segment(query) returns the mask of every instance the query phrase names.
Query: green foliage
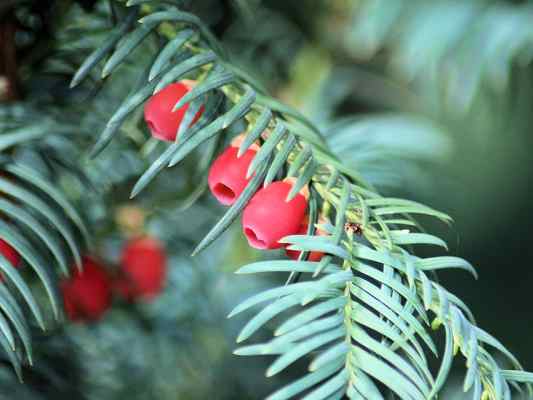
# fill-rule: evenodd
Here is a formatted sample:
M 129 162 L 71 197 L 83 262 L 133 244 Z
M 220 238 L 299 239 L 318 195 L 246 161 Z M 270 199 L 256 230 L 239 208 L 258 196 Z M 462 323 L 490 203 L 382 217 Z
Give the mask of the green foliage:
M 107 76 L 124 63 L 132 49 L 152 34 L 167 38 L 168 42 L 152 64 L 147 66 L 143 85 L 124 99 L 108 122 L 92 153 L 97 156 L 116 137 L 127 117 L 153 93 L 168 83 L 188 77 L 198 79 L 198 84 L 176 107 L 187 101 L 193 102 L 186 115 L 189 120 L 195 115 L 199 104 L 205 102 L 207 111 L 194 129 L 180 133 L 178 141 L 166 147 L 135 185 L 132 196 L 141 193 L 165 166 L 175 166 L 196 150 L 218 138 L 224 139 L 235 125 L 245 123 L 248 137 L 243 144 L 244 149 L 260 136 L 264 142 L 249 171 L 254 177 L 237 201 L 196 247 L 195 253 L 203 250 L 217 239 L 240 213 L 255 190 L 276 177 L 293 176 L 297 178 L 294 194 L 305 185 L 311 186 L 311 205 L 330 221 L 320 227 L 328 236 L 291 236 L 284 239 L 290 249 L 304 251 L 299 261 L 267 261 L 244 266 L 239 273 L 290 272 L 292 277 L 288 284 L 259 293 L 239 305 L 229 316 L 235 315 L 266 301 L 271 301 L 246 324 L 237 338 L 238 343 L 246 340 L 267 323 L 294 307 L 302 307 L 278 326 L 271 341 L 236 349 L 239 355 L 278 355 L 267 371 L 267 376 L 278 374 L 303 357 L 314 354 L 308 374 L 268 397 L 279 400 L 298 396 L 307 399 L 368 398 L 385 398 L 385 391 L 403 399 L 432 399 L 439 393 L 448 376 L 453 358 L 461 353 L 466 360 L 465 391 L 473 388 L 474 399 L 511 399 L 511 387 L 531 393 L 532 375 L 523 371 L 516 359 L 494 338 L 477 326 L 468 308 L 435 280 L 434 271 L 445 268 L 460 268 L 476 274 L 469 262 L 455 257 L 420 258 L 413 254 L 413 247 L 420 245 L 446 247 L 444 240 L 423 231 L 412 217 L 416 215 L 430 216 L 449 223 L 449 216 L 416 202 L 380 196 L 358 171 L 358 161 L 341 156 L 334 149 L 346 150 L 360 144 L 340 134 L 327 141 L 313 124 L 299 113 L 268 96 L 232 61 L 204 23 L 196 16 L 157 2 L 142 2 L 151 4 L 139 11 L 145 16 L 118 42 L 113 34 L 84 64 L 71 84 L 75 86 L 97 66 L 95 61 L 109 57 L 101 76 Z M 430 369 L 426 353 L 440 354 L 430 333 L 439 328 L 444 330 L 445 344 L 436 375 Z M 319 263 L 304 261 L 308 251 L 321 251 L 328 254 Z M 509 358 L 510 366 L 491 355 L 489 346 Z M 389 24 L 400 9 L 399 4 L 388 11 Z M 127 18 L 117 27 L 117 33 L 130 22 Z M 360 129 L 366 121 L 354 121 L 353 126 Z M 372 36 L 373 51 L 381 46 Z M 309 278 L 301 282 L 294 282 L 296 276 Z M 415 126 L 419 122 L 406 119 Z
M 463 114 L 471 109 L 475 96 L 479 94 L 484 83 L 488 83 L 492 90 L 500 94 L 509 87 L 511 72 L 514 65 L 526 66 L 533 60 L 533 27 L 530 22 L 533 15 L 533 8 L 526 1 L 521 5 L 492 1 L 471 1 L 439 0 L 430 2 L 415 0 L 363 0 L 354 2 L 352 23 L 345 45 L 350 53 L 361 59 L 371 59 L 383 50 L 387 50 L 389 69 L 408 82 L 414 82 L 424 90 L 436 89 L 443 94 L 443 104 L 453 112 Z M 441 25 L 430 21 L 445 20 Z
M 59 132 L 64 131 L 65 126 L 56 124 L 45 116 L 28 127 L 25 120 L 28 110 L 4 108 L 3 122 L 5 135 L 2 136 L 5 150 L 1 162 L 0 190 L 2 194 L 0 201 L 0 211 L 4 218 L 0 223 L 2 238 L 19 253 L 24 263 L 31 267 L 39 283 L 43 286 L 55 319 L 60 320 L 62 306 L 57 294 L 56 282 L 58 275 L 67 276 L 70 264 L 81 265 L 81 250 L 90 245 L 90 233 L 82 217 L 61 190 L 50 182 L 58 181 L 70 173 L 60 161 L 49 156 L 53 154 L 46 141 L 30 142 L 29 131 L 32 139 L 43 138 L 51 131 Z M 6 318 L 1 317 L 2 345 L 21 380 L 21 361 L 27 361 L 31 366 L 32 358 L 29 324 L 19 303 L 27 305 L 41 329 L 45 330 L 45 319 L 36 299 L 25 278 L 4 257 L 0 257 L 0 269 L 8 284 L 2 283 L 0 306 Z M 16 146 L 21 143 L 26 143 L 22 150 Z
M 520 392 L 530 395 L 533 378 L 498 340 L 478 327 L 468 307 L 436 280 L 437 270 L 460 269 L 477 276 L 471 263 L 454 256 L 419 257 L 413 252 L 421 245 L 447 249 L 445 241 L 424 231 L 414 217 L 433 218 L 450 224 L 448 215 L 413 201 L 379 195 L 377 190 L 401 185 L 424 172 L 417 162 L 434 160 L 437 151 L 444 158 L 453 146 L 441 126 L 410 114 L 398 113 L 336 120 L 324 129 L 268 94 L 264 80 L 251 74 L 246 63 L 269 43 L 267 62 L 293 60 L 282 50 L 293 46 L 294 28 L 269 13 L 256 22 L 275 24 L 270 35 L 253 34 L 257 47 L 239 48 L 248 31 L 233 27 L 228 34 L 234 53 L 220 44 L 201 17 L 183 11 L 188 1 L 110 1 L 115 20 L 109 27 L 107 6 L 98 6 L 93 14 L 67 14 L 64 28 L 57 31 L 59 56 L 48 60 L 43 71 L 70 75 L 72 90 L 47 102 L 47 92 L 22 107 L 2 107 L 0 203 L 2 238 L 15 247 L 32 271 L 15 271 L 0 257 L 0 269 L 7 283 L 0 286 L 0 343 L 19 376 L 25 363 L 32 365 L 31 320 L 25 317 L 27 307 L 41 329 L 49 325 L 34 283 L 42 285 L 55 319 L 62 313 L 56 290 L 57 275 L 66 275 L 95 236 L 109 237 L 111 206 L 131 196 L 145 202 L 156 202 L 158 218 L 174 249 L 189 241 L 196 241 L 195 253 L 215 250 L 223 232 L 229 229 L 257 188 L 282 177 L 296 177 L 294 196 L 304 185 L 310 185 L 309 229 L 306 235 L 285 237 L 284 242 L 303 253 L 297 261 L 277 260 L 255 262 L 238 269 L 238 274 L 290 273 L 286 284 L 258 292 L 234 308 L 231 318 L 266 304 L 244 325 L 236 339 L 240 344 L 259 334 L 264 342 L 239 347 L 234 353 L 244 356 L 265 355 L 276 356 L 266 374 L 281 383 L 280 374 L 292 377 L 302 359 L 311 359 L 307 373 L 273 393 L 268 399 L 379 399 L 383 398 L 430 399 L 441 393 L 455 358 L 467 364 L 462 388 L 476 399 L 508 399 Z M 390 66 L 406 80 L 433 84 L 435 79 L 453 83 L 459 72 L 469 71 L 465 92 L 448 85 L 449 103 L 464 113 L 484 79 L 499 91 L 508 86 L 510 65 L 517 59 L 529 62 L 531 37 L 528 6 L 475 2 L 361 1 L 355 2 L 352 28 L 346 47 L 358 57 L 372 60 L 382 49 L 390 52 Z M 212 265 L 220 260 L 210 252 L 197 262 L 181 260 L 173 272 L 171 295 L 178 299 L 135 313 L 139 321 L 119 309 L 117 318 L 91 330 L 70 326 L 64 332 L 52 331 L 44 349 L 51 345 L 56 355 L 77 350 L 83 372 L 81 380 L 96 398 L 122 394 L 114 381 L 107 376 L 110 370 L 122 374 L 122 382 L 131 382 L 131 373 L 149 360 L 158 368 L 139 378 L 134 397 L 143 398 L 154 381 L 158 396 L 184 396 L 194 388 L 202 397 L 206 376 L 179 376 L 192 383 L 187 392 L 168 384 L 176 379 L 170 372 L 187 361 L 166 350 L 179 343 L 201 352 L 200 339 L 169 338 L 168 332 L 199 329 L 173 326 L 175 313 L 204 325 L 224 325 L 209 312 L 221 305 L 209 300 L 214 290 Z M 193 226 L 192 221 L 213 219 L 198 201 L 206 190 L 206 171 L 220 148 L 235 132 L 246 131 L 240 153 L 258 139 L 263 144 L 248 173 L 254 175 L 245 191 L 206 235 L 205 225 Z M 194 78 L 200 83 L 179 103 L 192 102 L 182 127 L 187 127 L 202 103 L 206 109 L 193 128 L 180 130 L 178 142 L 167 145 L 148 139 L 140 124 L 142 104 L 154 93 L 171 82 Z M 97 158 L 87 168 L 83 152 L 103 122 L 105 126 L 91 153 Z M 253 21 L 254 5 L 238 1 L 238 11 Z M 178 165 L 186 172 L 165 182 L 165 169 Z M 186 209 L 191 216 L 181 237 L 174 234 Z M 212 328 L 203 334 L 222 352 L 224 340 L 216 337 Z M 426 23 L 437 15 L 447 15 L 453 26 Z M 310 250 L 328 253 L 319 263 L 306 261 Z M 161 194 L 158 179 L 172 189 L 172 204 Z M 223 368 L 251 377 L 236 364 Z M 434 330 L 444 334 L 444 346 L 440 349 Z M 201 372 L 213 368 L 202 356 Z M 60 360 L 63 370 L 70 369 L 71 359 Z M 314 236 L 317 224 L 328 236 Z M 262 65 L 262 70 L 277 71 L 278 66 Z M 142 342 L 134 350 L 123 343 Z M 484 15 L 471 25 L 475 12 Z M 440 45 L 425 40 L 438 36 Z M 195 280 L 187 290 L 178 286 Z M 155 329 L 153 323 L 165 325 L 165 330 Z M 436 355 L 441 368 L 432 368 Z M 235 302 L 232 289 L 225 296 Z M 185 168 L 192 157 L 195 168 Z M 90 180 L 97 190 L 86 190 Z M 102 368 L 103 358 L 113 367 Z M 328 219 L 318 223 L 318 214 Z M 85 226 L 89 219 L 96 229 Z

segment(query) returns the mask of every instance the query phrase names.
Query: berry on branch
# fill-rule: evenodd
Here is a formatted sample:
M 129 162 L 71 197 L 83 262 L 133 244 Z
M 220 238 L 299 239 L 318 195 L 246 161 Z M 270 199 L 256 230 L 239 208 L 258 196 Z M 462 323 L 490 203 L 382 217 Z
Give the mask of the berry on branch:
M 233 140 L 231 144 L 213 163 L 209 171 L 208 180 L 209 187 L 214 197 L 223 205 L 232 205 L 243 191 L 251 178 L 246 177 L 248 168 L 259 149 L 259 145 L 255 143 L 239 157 L 237 154 L 244 135 L 239 135 Z
M 287 201 L 287 197 L 294 183 L 294 179 L 287 179 L 283 181 L 276 181 L 258 191 L 250 201 L 244 210 L 242 220 L 243 232 L 247 238 L 250 246 L 259 249 L 276 249 L 284 246 L 278 241 L 284 237 L 290 235 L 298 234 L 302 223 L 304 219 L 307 206 L 308 191 L 306 187 L 299 192 L 292 200 Z
M 321 260 L 324 255 L 324 252 L 315 251 L 311 251 L 308 255 L 307 261 L 317 262 Z M 308 217 L 306 217 L 299 230 L 298 235 L 307 235 L 309 224 Z M 286 249 L 286 253 L 289 258 L 295 260 L 299 258 L 301 251 L 295 250 L 290 250 Z M 322 230 L 318 228 L 315 231 L 315 235 L 322 236 L 327 236 L 327 233 Z M 321 224 L 326 222 L 322 218 L 317 221 Z M 289 247 L 290 245 L 285 246 Z
M 8 243 L 4 240 L 0 238 L 0 253 L 12 266 L 16 268 L 19 266 L 20 260 L 20 256 L 18 252 Z M 0 274 L 0 282 L 4 282 L 4 278 L 2 274 Z
M 191 90 L 191 85 L 192 81 L 181 81 L 181 82 L 169 84 L 149 99 L 144 108 L 144 117 L 153 137 L 165 141 L 175 141 L 178 130 L 189 106 L 188 103 L 184 105 L 175 111 L 172 110 L 178 101 Z M 190 125 L 194 124 L 200 117 L 204 110 L 203 105 L 195 116 Z
M 8 243 L 4 240 L 0 238 L 0 253 L 3 257 L 7 259 L 13 267 L 17 267 L 19 264 L 20 260 L 20 256 L 18 252 Z
M 166 279 L 166 269 L 167 259 L 166 252 L 163 246 L 157 239 L 149 237 L 141 237 L 128 241 L 122 251 L 120 270 L 121 274 L 114 283 L 114 287 L 121 296 L 130 302 L 138 299 L 147 300 L 151 300 L 163 290 Z
M 95 321 L 101 318 L 106 311 L 110 308 L 111 302 L 111 291 L 110 280 L 105 268 L 100 263 L 89 257 L 83 257 L 82 264 L 82 272 L 76 269 L 70 278 L 63 280 L 60 285 L 63 297 L 66 314 L 71 321 Z

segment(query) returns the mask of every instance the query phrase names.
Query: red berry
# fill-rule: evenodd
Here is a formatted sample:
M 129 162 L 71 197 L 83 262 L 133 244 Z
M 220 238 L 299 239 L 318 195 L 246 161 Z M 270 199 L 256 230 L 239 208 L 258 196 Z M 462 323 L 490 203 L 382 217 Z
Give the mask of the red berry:
M 249 246 L 260 249 L 274 249 L 284 247 L 277 241 L 286 236 L 296 234 L 299 232 L 301 224 L 305 216 L 305 212 L 307 207 L 307 196 L 299 192 L 291 201 L 285 201 L 292 187 L 292 182 L 284 181 L 276 181 L 258 191 L 250 201 L 244 210 L 242 220 L 243 231 L 248 240 Z
M 145 120 L 153 136 L 158 139 L 165 141 L 175 141 L 178 130 L 186 112 L 189 106 L 188 102 L 176 111 L 172 111 L 177 102 L 186 94 L 191 90 L 184 82 L 179 82 L 168 85 L 151 97 L 145 105 L 144 114 Z M 204 109 L 202 106 L 191 123 L 192 126 L 200 117 Z
M 16 268 L 19 266 L 20 260 L 20 256 L 18 252 L 8 243 L 2 239 L 0 239 L 0 253 L 3 257 L 7 259 L 12 266 Z M 4 278 L 3 274 L 0 274 L 0 282 L 4 282 Z
M 234 141 L 213 163 L 209 171 L 208 180 L 209 187 L 212 193 L 217 200 L 224 205 L 232 205 L 243 191 L 251 178 L 246 178 L 247 171 L 249 166 L 256 154 L 259 147 L 257 144 L 252 145 L 248 150 L 239 157 L 237 155 L 239 148 L 239 137 Z
M 12 266 L 17 267 L 19 264 L 20 260 L 20 256 L 18 252 L 8 243 L 2 239 L 0 239 L 0 254 L 8 260 Z
M 316 262 L 320 261 L 324 255 L 324 252 L 315 251 L 311 251 L 308 256 L 307 261 L 311 261 Z M 294 260 L 297 260 L 301 252 L 297 250 L 290 250 L 286 249 L 286 253 L 288 257 Z M 308 227 L 308 222 L 307 217 L 302 224 L 298 233 L 298 235 L 307 235 Z M 315 235 L 324 236 L 327 234 L 319 229 L 315 229 Z
M 115 283 L 115 287 L 119 294 L 129 301 L 138 299 L 151 300 L 162 291 L 166 280 L 166 269 L 167 259 L 165 250 L 160 242 L 154 238 L 146 237 L 129 240 L 123 249 L 121 259 L 121 275 Z
M 92 258 L 88 257 L 83 257 L 82 262 L 82 272 L 76 269 L 70 278 L 63 280 L 60 285 L 63 296 L 65 309 L 68 318 L 73 321 L 95 321 L 101 318 L 111 305 L 111 290 L 109 277 L 104 267 Z

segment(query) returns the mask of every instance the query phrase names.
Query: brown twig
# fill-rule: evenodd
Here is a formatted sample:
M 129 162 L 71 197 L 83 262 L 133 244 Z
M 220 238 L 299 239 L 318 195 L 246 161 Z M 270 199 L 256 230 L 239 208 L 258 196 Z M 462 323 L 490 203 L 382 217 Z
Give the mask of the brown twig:
M 8 13 L 0 22 L 0 101 L 12 101 L 19 98 L 19 94 L 17 80 L 17 65 L 16 58 L 15 35 L 16 26 L 12 18 L 12 14 Z

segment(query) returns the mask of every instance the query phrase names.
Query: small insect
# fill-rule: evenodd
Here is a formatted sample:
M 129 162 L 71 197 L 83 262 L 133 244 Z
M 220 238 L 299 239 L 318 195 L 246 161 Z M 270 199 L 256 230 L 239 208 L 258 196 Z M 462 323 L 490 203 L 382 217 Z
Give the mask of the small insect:
M 363 231 L 361 224 L 352 222 L 346 222 L 344 227 L 345 229 L 345 231 L 353 233 L 360 236 L 362 235 Z

